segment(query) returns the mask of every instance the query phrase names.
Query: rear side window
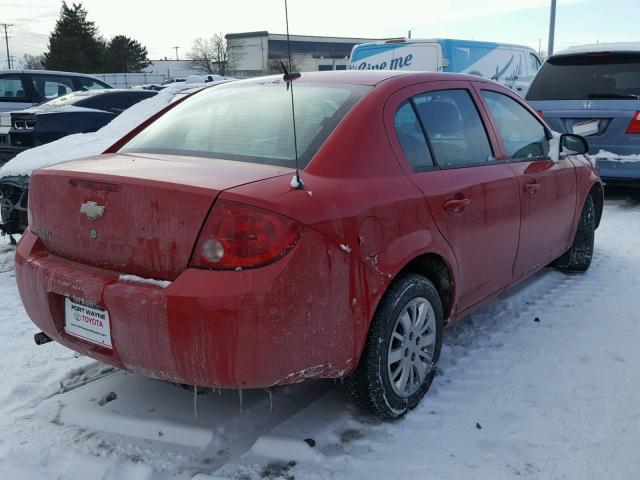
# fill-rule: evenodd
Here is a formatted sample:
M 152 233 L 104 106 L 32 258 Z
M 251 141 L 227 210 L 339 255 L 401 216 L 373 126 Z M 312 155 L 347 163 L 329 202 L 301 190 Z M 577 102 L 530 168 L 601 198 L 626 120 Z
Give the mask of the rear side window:
M 415 105 L 424 125 L 437 163 L 442 167 L 458 167 L 485 163 L 493 159 L 493 155 L 487 135 L 480 116 L 470 95 L 467 90 L 441 90 L 427 93 L 414 97 Z
M 97 90 L 101 89 L 110 88 L 107 84 L 96 79 L 91 78 L 87 77 L 78 77 L 82 90 Z
M 483 90 L 482 95 L 496 124 L 503 141 L 506 151 L 510 159 L 547 158 L 550 148 L 546 130 L 538 120 L 525 108 L 518 102 L 506 95 L 493 91 Z
M 169 111 L 131 140 L 121 151 L 140 153 L 159 153 L 216 158 L 283 166 L 295 168 L 295 158 L 291 98 L 285 83 L 266 82 L 258 84 L 224 84 L 198 93 Z M 339 122 L 355 103 L 369 91 L 371 87 L 356 85 L 316 85 L 303 83 L 294 85 L 297 143 L 300 166 L 305 166 Z
M 59 75 L 46 75 L 32 74 L 32 82 L 35 89 L 40 96 L 45 99 L 53 99 L 71 92 L 75 90 L 74 89 L 72 78 Z
M 424 168 L 433 166 L 433 162 L 424 133 L 411 103 L 407 101 L 398 109 L 394 120 L 396 133 L 399 141 L 407 158 L 416 171 Z
M 18 74 L 9 74 L 0 76 L 0 101 L 8 102 L 27 101 L 27 95 L 24 87 L 22 76 Z
M 640 53 L 605 53 L 594 54 L 566 55 L 549 58 L 542 67 L 533 82 L 526 96 L 527 100 L 568 100 L 640 98 Z

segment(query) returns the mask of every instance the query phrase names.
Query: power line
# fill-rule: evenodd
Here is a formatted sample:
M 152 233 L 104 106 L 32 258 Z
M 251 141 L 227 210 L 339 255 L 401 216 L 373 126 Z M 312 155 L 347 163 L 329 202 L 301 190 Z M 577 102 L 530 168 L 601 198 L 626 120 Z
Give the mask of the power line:
M 9 44 L 8 40 L 9 38 L 8 31 L 8 27 L 12 27 L 13 25 L 14 24 L 0 23 L 0 26 L 3 27 L 6 47 L 7 61 L 8 69 L 11 69 L 11 57 L 9 49 Z

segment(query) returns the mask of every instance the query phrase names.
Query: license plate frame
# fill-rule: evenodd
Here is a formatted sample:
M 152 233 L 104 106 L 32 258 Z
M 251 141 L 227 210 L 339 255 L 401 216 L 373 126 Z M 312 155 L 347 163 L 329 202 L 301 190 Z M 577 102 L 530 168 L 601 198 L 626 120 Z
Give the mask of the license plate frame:
M 572 129 L 573 133 L 579 135 L 584 136 L 588 136 L 596 134 L 599 132 L 600 124 L 600 119 L 590 119 L 573 124 Z
M 113 348 L 112 344 L 109 311 L 68 297 L 64 297 L 64 330 L 67 334 L 93 344 L 109 349 Z

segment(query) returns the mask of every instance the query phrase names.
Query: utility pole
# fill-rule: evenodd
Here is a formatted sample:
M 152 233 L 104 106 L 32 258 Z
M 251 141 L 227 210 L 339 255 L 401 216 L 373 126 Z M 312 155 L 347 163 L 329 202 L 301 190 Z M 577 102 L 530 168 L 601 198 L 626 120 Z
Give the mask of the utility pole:
M 555 28 L 556 6 L 556 0 L 551 0 L 550 22 L 549 33 L 549 39 L 547 55 L 548 57 L 552 55 L 554 50 L 554 42 Z
M 175 47 L 171 47 L 175 49 L 176 55 L 176 60 L 179 60 L 178 49 L 181 47 L 177 46 L 173 46 Z
M 539 44 L 538 53 L 539 57 L 542 57 L 541 42 L 541 40 L 543 39 L 539 38 Z
M 8 69 L 11 69 L 11 58 L 9 49 L 8 34 L 8 27 L 12 27 L 13 25 L 14 24 L 1 23 L 0 26 L 3 27 L 4 31 L 5 41 L 6 47 L 7 61 Z

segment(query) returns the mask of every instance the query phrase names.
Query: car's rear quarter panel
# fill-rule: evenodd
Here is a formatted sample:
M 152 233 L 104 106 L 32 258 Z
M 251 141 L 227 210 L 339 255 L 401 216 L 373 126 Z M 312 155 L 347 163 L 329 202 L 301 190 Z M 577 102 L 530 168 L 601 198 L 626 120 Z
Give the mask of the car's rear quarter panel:
M 316 290 L 316 300 L 319 305 L 335 302 L 341 289 L 349 292 L 348 302 L 357 302 L 357 308 L 341 319 L 336 332 L 339 337 L 344 332 L 354 332 L 353 355 L 357 362 L 367 336 L 370 322 L 382 296 L 392 281 L 410 261 L 424 254 L 436 253 L 450 266 L 454 291 L 457 268 L 453 253 L 435 226 L 421 192 L 404 173 L 392 150 L 384 123 L 382 106 L 391 94 L 406 83 L 398 80 L 392 85 L 379 87 L 347 115 L 337 130 L 332 134 L 319 151 L 312 162 L 301 174 L 305 190 L 290 189 L 289 178 L 273 178 L 259 183 L 237 187 L 224 192 L 220 198 L 256 205 L 297 219 L 320 234 L 333 248 L 337 248 L 348 265 L 347 269 L 331 267 L 329 282 Z

